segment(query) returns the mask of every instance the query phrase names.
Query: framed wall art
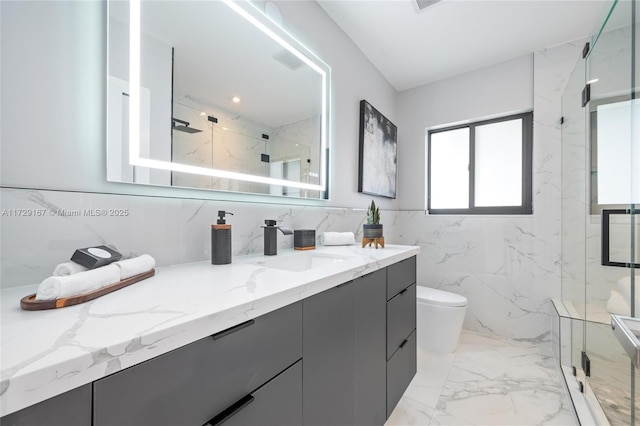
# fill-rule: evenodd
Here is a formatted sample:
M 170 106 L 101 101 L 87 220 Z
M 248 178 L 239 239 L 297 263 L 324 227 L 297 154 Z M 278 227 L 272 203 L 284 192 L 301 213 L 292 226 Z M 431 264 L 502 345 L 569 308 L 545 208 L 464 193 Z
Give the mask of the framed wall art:
M 397 127 L 364 99 L 360 103 L 359 163 L 358 192 L 390 198 L 396 198 L 397 165 Z

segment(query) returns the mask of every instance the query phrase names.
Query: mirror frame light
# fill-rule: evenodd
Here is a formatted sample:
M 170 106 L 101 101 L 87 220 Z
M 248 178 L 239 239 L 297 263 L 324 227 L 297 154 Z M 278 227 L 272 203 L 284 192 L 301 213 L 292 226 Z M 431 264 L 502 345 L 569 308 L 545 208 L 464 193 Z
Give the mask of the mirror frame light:
M 229 7 L 320 74 L 322 81 L 322 105 L 320 151 L 320 181 L 318 185 L 235 172 L 217 169 L 174 163 L 167 161 L 144 158 L 140 157 L 140 58 L 141 22 L 141 0 L 130 0 L 130 35 L 129 58 L 129 79 L 130 83 L 129 98 L 129 163 L 135 166 L 216 177 L 312 190 L 327 191 L 327 155 L 329 127 L 329 89 L 331 68 L 286 31 L 280 28 L 281 31 L 294 41 L 300 48 L 295 48 L 261 20 L 258 16 L 267 18 L 257 7 L 247 0 L 240 2 L 249 6 L 243 7 L 233 0 L 220 0 Z M 310 57 L 322 64 L 323 68 L 309 58 Z M 306 55 L 299 51 L 304 50 Z

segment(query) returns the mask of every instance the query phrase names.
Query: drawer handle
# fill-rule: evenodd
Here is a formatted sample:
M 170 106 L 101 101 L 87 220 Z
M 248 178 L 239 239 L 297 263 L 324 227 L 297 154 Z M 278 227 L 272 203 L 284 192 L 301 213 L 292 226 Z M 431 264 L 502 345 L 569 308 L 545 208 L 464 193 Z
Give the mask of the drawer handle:
M 247 406 L 254 401 L 254 397 L 249 394 L 238 401 L 210 420 L 204 426 L 216 426 L 221 424 L 228 420 Z
M 399 295 L 404 295 L 408 290 L 408 288 L 407 288 L 403 289 L 403 290 L 399 292 Z
M 340 284 L 335 287 L 336 289 L 339 288 L 343 287 L 352 283 L 353 283 L 353 280 L 349 281 L 348 281 L 344 283 Z
M 217 333 L 213 334 L 212 337 L 215 340 L 220 339 L 228 335 L 252 325 L 256 322 L 253 318 L 252 320 L 247 321 Z
M 401 349 L 408 343 L 408 339 L 406 339 L 400 344 L 399 349 Z

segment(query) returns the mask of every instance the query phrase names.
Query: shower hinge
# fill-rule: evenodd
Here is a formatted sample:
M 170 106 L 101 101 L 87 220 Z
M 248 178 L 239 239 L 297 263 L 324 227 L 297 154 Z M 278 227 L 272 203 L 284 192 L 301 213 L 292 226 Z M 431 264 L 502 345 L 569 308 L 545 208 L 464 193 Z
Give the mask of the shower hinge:
M 587 354 L 583 351 L 581 354 L 581 356 L 582 368 L 585 374 L 585 376 L 590 377 L 590 360 Z
M 564 124 L 565 119 L 564 119 L 563 115 L 560 120 L 560 124 Z
M 582 92 L 582 107 L 585 107 L 590 100 L 590 84 L 586 84 Z
M 582 393 L 584 393 L 584 386 L 582 382 L 580 381 L 578 381 L 579 387 L 579 391 Z

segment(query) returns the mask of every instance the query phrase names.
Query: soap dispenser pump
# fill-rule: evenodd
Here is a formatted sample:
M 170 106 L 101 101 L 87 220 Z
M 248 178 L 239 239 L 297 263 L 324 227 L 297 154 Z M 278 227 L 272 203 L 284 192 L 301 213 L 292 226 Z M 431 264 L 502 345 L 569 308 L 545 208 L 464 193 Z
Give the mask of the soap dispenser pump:
M 233 215 L 233 213 L 220 210 L 218 214 L 217 224 L 211 226 L 211 246 L 212 264 L 217 265 L 227 264 L 231 263 L 232 248 L 231 231 L 231 224 L 226 224 L 225 217 L 226 214 Z

